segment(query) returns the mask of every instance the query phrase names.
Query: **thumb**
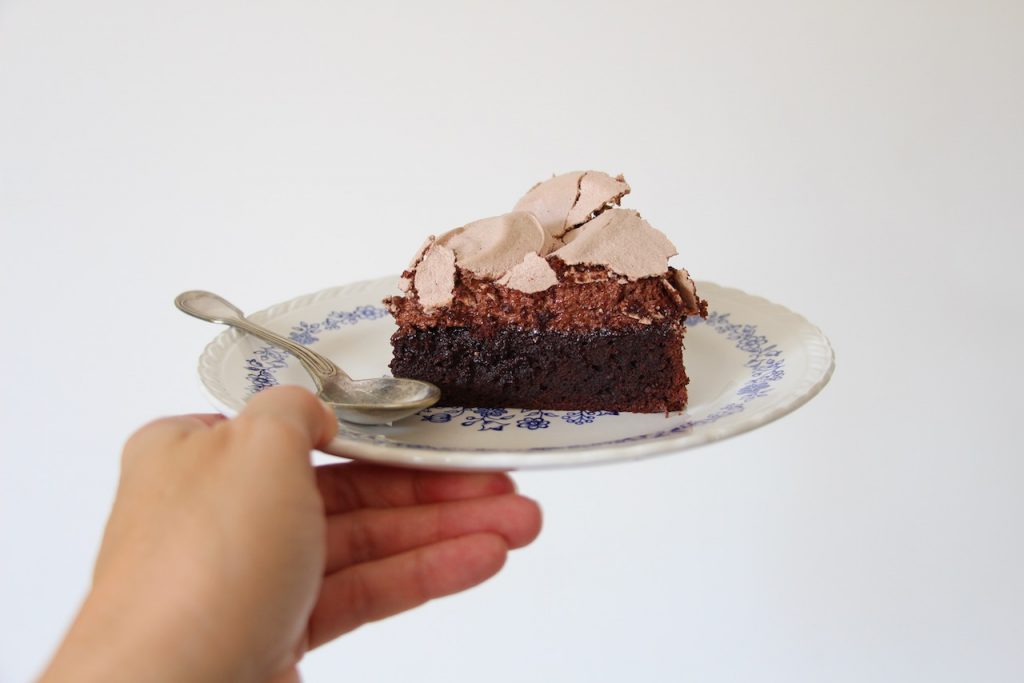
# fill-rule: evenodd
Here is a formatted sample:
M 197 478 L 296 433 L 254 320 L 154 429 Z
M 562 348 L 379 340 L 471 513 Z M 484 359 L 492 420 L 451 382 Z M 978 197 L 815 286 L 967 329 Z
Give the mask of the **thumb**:
M 243 410 L 236 419 L 242 422 L 262 422 L 268 420 L 283 423 L 296 430 L 307 443 L 308 449 L 322 448 L 336 435 L 338 424 L 334 412 L 309 391 L 299 386 L 278 386 L 260 392 L 250 399 Z

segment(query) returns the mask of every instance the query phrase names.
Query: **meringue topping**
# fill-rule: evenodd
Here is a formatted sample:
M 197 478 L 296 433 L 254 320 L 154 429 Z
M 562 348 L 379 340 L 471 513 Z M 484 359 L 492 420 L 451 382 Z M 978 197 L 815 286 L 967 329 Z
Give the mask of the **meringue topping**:
M 547 260 L 534 253 L 527 253 L 523 260 L 497 281 L 498 284 L 527 293 L 533 293 L 546 290 L 558 283 L 557 275 Z
M 429 247 L 416 268 L 414 279 L 414 285 L 418 294 L 421 305 L 428 310 L 446 306 L 452 302 L 455 281 L 456 267 L 456 255 L 452 250 L 445 246 L 434 243 Z
M 558 241 L 567 231 L 582 224 L 605 208 L 618 203 L 631 189 L 621 175 L 614 178 L 605 173 L 597 171 L 576 171 L 553 177 L 534 186 L 515 204 L 514 211 L 529 211 L 535 215 L 549 237 L 546 254 L 560 245 Z
M 677 254 L 675 247 L 665 235 L 654 228 L 635 211 L 630 209 L 610 209 L 575 230 L 569 243 L 551 254 L 569 264 L 603 265 L 615 272 L 632 279 L 659 276 L 668 270 L 668 259 Z
M 458 266 L 485 277 L 500 278 L 520 262 L 526 254 L 536 254 L 545 246 L 546 236 L 541 225 L 533 214 L 521 211 L 479 220 L 451 231 L 438 238 L 437 244 L 445 246 L 454 251 Z
M 460 269 L 486 281 L 528 294 L 542 292 L 558 284 L 561 270 L 552 267 L 554 258 L 569 266 L 601 266 L 622 282 L 662 276 L 671 278 L 671 284 L 688 303 L 696 299 L 692 281 L 685 271 L 670 273 L 668 259 L 678 253 L 670 240 L 631 209 L 612 208 L 631 190 L 623 177 L 595 171 L 579 171 L 555 176 L 531 188 L 510 213 L 475 221 L 426 241 L 399 283 L 400 291 L 407 292 L 414 288 L 423 309 L 428 312 L 451 304 Z

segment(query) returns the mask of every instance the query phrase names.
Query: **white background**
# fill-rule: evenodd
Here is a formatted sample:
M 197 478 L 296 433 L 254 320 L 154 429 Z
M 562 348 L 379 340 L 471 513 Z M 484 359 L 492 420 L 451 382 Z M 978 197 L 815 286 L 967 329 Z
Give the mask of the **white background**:
M 0 6 L 0 268 L 2 307 L 0 444 L 0 681 L 26 681 L 41 667 L 82 597 L 114 486 L 120 444 L 136 426 L 159 414 L 205 410 L 193 366 L 217 329 L 176 312 L 170 300 L 184 288 L 211 288 L 251 310 L 329 286 L 400 271 L 425 234 L 505 211 L 534 182 L 553 173 L 586 167 L 625 173 L 635 190 L 627 202 L 673 239 L 694 276 L 745 289 L 792 307 L 823 328 L 836 347 L 838 368 L 831 385 L 805 408 L 763 429 L 711 447 L 630 465 L 522 474 L 517 482 L 546 509 L 546 529 L 534 546 L 515 553 L 500 576 L 478 589 L 362 629 L 310 655 L 303 666 L 308 681 L 1018 681 L 1024 679 L 1024 468 L 1021 455 L 1022 227 L 1024 208 L 1024 7 L 1019 1 L 695 2 L 344 3 L 183 0 L 171 2 L 3 0 Z

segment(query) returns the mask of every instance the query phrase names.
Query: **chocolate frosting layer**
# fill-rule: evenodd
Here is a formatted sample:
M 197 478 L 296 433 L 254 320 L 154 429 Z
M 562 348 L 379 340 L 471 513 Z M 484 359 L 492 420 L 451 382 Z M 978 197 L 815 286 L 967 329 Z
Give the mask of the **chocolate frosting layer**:
M 386 303 L 401 329 L 439 327 L 468 327 L 485 334 L 509 326 L 525 329 L 576 331 L 599 329 L 619 330 L 640 327 L 663 321 L 680 321 L 689 315 L 706 315 L 706 303 L 699 300 L 693 301 L 677 288 L 677 271 L 670 267 L 663 277 L 630 280 L 601 266 L 571 266 L 556 258 L 548 258 L 558 281 L 556 285 L 534 293 L 523 292 L 477 276 L 468 270 L 458 269 L 452 301 L 442 307 L 426 310 L 411 296 L 389 298 Z

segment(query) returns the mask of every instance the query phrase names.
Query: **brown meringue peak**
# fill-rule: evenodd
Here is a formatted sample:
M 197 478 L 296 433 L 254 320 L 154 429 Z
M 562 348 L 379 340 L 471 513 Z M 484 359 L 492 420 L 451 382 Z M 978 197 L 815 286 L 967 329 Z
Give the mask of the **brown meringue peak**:
M 449 305 L 453 299 L 456 269 L 456 255 L 451 249 L 435 242 L 429 246 L 415 269 L 414 284 L 421 304 L 426 311 Z
M 433 245 L 436 239 L 435 235 L 429 235 L 420 247 L 407 267 L 407 271 L 415 271 L 429 247 Z M 414 282 L 403 275 L 399 280 L 398 285 L 399 289 L 404 293 L 408 292 Z
M 687 310 L 698 310 L 699 312 L 700 307 L 695 285 L 689 273 L 685 268 L 674 269 L 673 276 L 673 281 L 682 298 Z
M 661 275 L 667 272 L 669 258 L 677 253 L 673 244 L 664 234 L 651 226 L 636 211 L 629 209 L 609 209 L 566 236 L 567 244 L 551 254 L 570 265 L 601 265 L 632 280 Z
M 566 223 L 567 227 L 571 229 L 580 225 L 607 208 L 620 203 L 622 198 L 632 190 L 622 175 L 612 177 L 602 172 L 589 171 L 584 173 L 580 181 L 579 192 L 575 205 L 568 215 Z
M 499 284 L 526 293 L 534 293 L 542 291 L 558 284 L 558 277 L 548 261 L 535 253 L 527 253 L 521 262 L 515 266 L 496 282 Z
M 542 256 L 561 246 L 559 240 L 567 231 L 580 225 L 605 209 L 620 202 L 622 197 L 630 192 L 630 188 L 621 175 L 614 177 L 599 171 L 577 171 L 556 176 L 535 185 L 516 204 L 513 211 L 528 211 L 536 216 L 549 238 Z
M 501 277 L 522 261 L 525 255 L 538 253 L 545 245 L 546 235 L 536 217 L 529 212 L 519 211 L 476 221 L 438 237 L 437 244 L 445 246 L 454 252 L 458 266 L 481 276 L 492 278 Z

